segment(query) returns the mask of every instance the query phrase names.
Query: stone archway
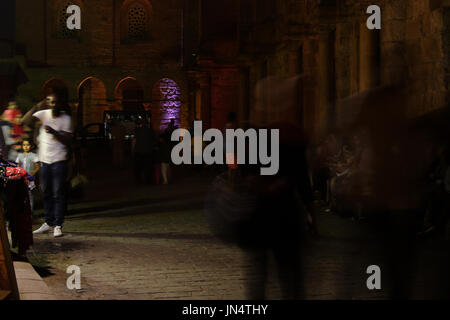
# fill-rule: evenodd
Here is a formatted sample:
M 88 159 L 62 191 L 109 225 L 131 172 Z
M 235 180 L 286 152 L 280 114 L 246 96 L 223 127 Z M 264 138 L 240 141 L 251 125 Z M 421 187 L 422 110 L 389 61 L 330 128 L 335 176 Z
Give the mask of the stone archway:
M 79 97 L 78 118 L 77 116 L 78 125 L 84 126 L 91 123 L 97 123 L 103 121 L 103 115 L 104 111 L 110 109 L 107 100 L 106 90 L 103 83 L 100 79 L 93 77 L 88 77 L 79 84 L 78 89 L 78 99 Z
M 121 109 L 129 111 L 144 111 L 145 109 L 143 104 L 144 100 L 144 92 L 142 87 L 136 79 L 132 77 L 127 77 L 118 82 L 115 91 L 115 99 L 117 104 Z
M 66 84 L 61 80 L 53 78 L 44 83 L 41 89 L 41 99 L 43 99 L 48 95 L 54 92 L 55 89 L 59 90 L 63 90 L 68 93 L 68 88 Z

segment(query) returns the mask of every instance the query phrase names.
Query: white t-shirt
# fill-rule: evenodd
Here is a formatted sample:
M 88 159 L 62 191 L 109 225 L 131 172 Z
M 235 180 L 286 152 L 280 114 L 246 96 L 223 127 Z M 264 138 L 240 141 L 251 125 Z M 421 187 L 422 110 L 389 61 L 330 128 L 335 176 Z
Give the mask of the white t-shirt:
M 32 115 L 39 119 L 42 123 L 39 134 L 38 139 L 39 142 L 38 157 L 40 161 L 47 164 L 51 164 L 57 162 L 67 160 L 67 147 L 59 141 L 51 134 L 46 132 L 43 126 L 49 126 L 58 131 L 72 132 L 71 123 L 71 117 L 64 114 L 57 118 L 53 118 L 51 109 L 38 111 Z

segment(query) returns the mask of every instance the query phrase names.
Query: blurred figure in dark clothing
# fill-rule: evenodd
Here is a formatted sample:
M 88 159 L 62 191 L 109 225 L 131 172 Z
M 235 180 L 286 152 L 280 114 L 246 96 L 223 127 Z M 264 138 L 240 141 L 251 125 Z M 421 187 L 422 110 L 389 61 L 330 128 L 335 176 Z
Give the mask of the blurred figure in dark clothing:
M 225 160 L 224 162 L 226 166 L 229 180 L 232 185 L 236 179 L 238 168 L 236 150 L 232 150 L 231 152 L 227 152 L 225 143 L 224 146 L 224 150 Z M 237 129 L 237 116 L 235 112 L 230 112 L 227 117 L 226 123 L 224 127 L 223 132 L 224 136 L 226 136 L 226 129 L 230 129 L 234 130 Z
M 9 150 L 8 146 L 7 139 L 9 136 L 9 132 L 12 130 L 8 122 L 0 120 L 0 156 L 1 158 L 6 160 L 8 157 Z M 5 129 L 2 128 L 5 127 Z
M 161 167 L 161 173 L 163 181 L 163 184 L 167 185 L 169 182 L 170 176 L 170 172 L 171 152 L 169 142 L 165 140 L 163 136 L 159 136 L 159 148 Z
M 300 77 L 281 79 L 275 77 L 263 79 L 255 88 L 255 102 L 252 107 L 248 128 L 279 129 L 279 172 L 272 176 L 261 176 L 259 165 L 239 165 L 239 174 L 230 180 L 228 173 L 224 173 L 215 180 L 206 201 L 206 212 L 214 232 L 226 241 L 237 243 L 247 254 L 249 266 L 247 277 L 247 294 L 249 299 L 264 299 L 268 277 L 269 261 L 271 254 L 275 259 L 283 299 L 299 299 L 303 297 L 302 289 L 304 285 L 302 278 L 301 248 L 305 243 L 307 226 L 312 224 L 313 220 L 309 212 L 313 200 L 306 159 L 306 141 L 303 128 L 297 116 L 298 105 L 297 100 L 298 96 L 297 91 Z M 230 113 L 226 128 L 236 128 L 236 116 Z M 268 138 L 272 133 L 268 132 Z M 270 144 L 270 138 L 266 141 Z M 272 150 L 268 144 L 268 150 Z
M 117 168 L 123 169 L 125 165 L 124 159 L 125 147 L 125 138 L 126 132 L 125 128 L 121 122 L 117 120 L 113 120 L 111 123 L 111 133 L 113 153 L 113 162 L 114 166 L 119 167 Z
M 280 129 L 280 168 L 278 174 L 271 176 L 261 176 L 258 165 L 242 165 L 241 174 L 237 176 L 233 185 L 229 182 L 226 172 L 217 177 L 206 200 L 206 211 L 214 231 L 218 235 L 225 241 L 236 243 L 247 253 L 250 267 L 247 276 L 247 293 L 249 299 L 264 299 L 269 269 L 269 260 L 272 254 L 277 265 L 280 285 L 282 291 L 283 299 L 302 299 L 302 280 L 301 247 L 304 243 L 306 226 L 312 220 L 306 209 L 312 205 L 312 193 L 307 171 L 304 145 L 295 140 L 299 133 L 297 128 L 283 124 L 272 127 Z
M 132 142 L 132 152 L 134 156 L 134 168 L 136 183 L 138 184 L 147 183 L 151 182 L 151 174 L 153 171 L 153 162 L 152 158 L 153 154 L 153 149 L 156 143 L 155 134 L 151 125 L 148 121 L 140 120 L 136 126 L 135 133 L 135 137 Z
M 422 235 L 433 231 L 437 228 L 442 230 L 445 226 L 449 208 L 448 205 L 448 197 L 450 190 L 448 190 L 449 168 L 450 164 L 449 151 L 442 145 L 438 147 L 438 152 L 435 160 L 432 164 L 429 176 L 428 201 L 423 223 L 423 227 L 420 231 L 418 235 Z
M 17 142 L 13 137 L 13 125 L 11 122 L 4 120 L 0 118 L 0 128 L 2 132 L 3 139 L 2 142 L 4 142 L 3 149 L 2 147 L 3 153 L 3 157 L 5 160 L 14 161 L 17 156 L 17 152 L 16 150 L 17 146 Z
M 152 151 L 153 175 L 153 179 L 155 184 L 158 185 L 160 184 L 161 170 L 161 151 L 160 147 L 161 147 L 159 140 L 157 142 L 156 140 Z
M 249 243 L 246 247 L 248 251 L 254 257 L 253 265 L 255 274 L 261 278 L 249 286 L 250 298 L 255 299 L 264 298 L 265 286 L 267 282 L 268 261 L 270 253 L 273 254 L 278 269 L 280 285 L 282 290 L 282 299 L 299 299 L 303 298 L 302 289 L 303 283 L 302 278 L 301 249 L 306 239 L 306 232 L 307 223 L 312 221 L 307 208 L 311 207 L 313 197 L 307 171 L 304 147 L 299 145 L 281 144 L 280 149 L 280 172 L 274 176 L 259 176 L 254 180 L 259 182 L 253 186 L 258 191 L 257 212 L 260 216 L 257 220 L 256 225 L 260 224 L 259 231 L 259 240 L 254 247 Z
M 434 129 L 430 127 L 419 130 L 415 127 L 408 116 L 407 89 L 402 85 L 379 87 L 367 93 L 361 105 L 361 109 L 354 125 L 366 128 L 367 143 L 370 151 L 367 155 L 366 164 L 359 170 L 359 174 L 350 180 L 352 184 L 358 185 L 358 189 L 363 189 L 364 184 L 368 184 L 367 190 L 370 190 L 370 201 L 365 202 L 366 209 L 370 209 L 374 213 L 369 221 L 377 228 L 381 237 L 378 241 L 382 244 L 387 260 L 386 271 L 392 299 L 408 299 L 413 294 L 414 284 L 414 279 L 426 274 L 416 274 L 419 263 L 417 258 L 418 246 L 416 235 L 418 221 L 420 221 L 427 203 L 427 178 L 431 164 L 430 147 L 433 143 L 429 137 L 429 132 Z M 449 263 L 447 258 L 438 262 L 443 266 Z M 351 197 L 355 188 L 348 188 L 348 193 Z M 363 184 L 355 183 L 358 178 Z
M 170 121 L 167 127 L 164 131 L 163 133 L 164 139 L 170 143 L 171 143 L 171 137 L 173 132 L 178 128 L 175 124 L 175 119 L 170 119 Z

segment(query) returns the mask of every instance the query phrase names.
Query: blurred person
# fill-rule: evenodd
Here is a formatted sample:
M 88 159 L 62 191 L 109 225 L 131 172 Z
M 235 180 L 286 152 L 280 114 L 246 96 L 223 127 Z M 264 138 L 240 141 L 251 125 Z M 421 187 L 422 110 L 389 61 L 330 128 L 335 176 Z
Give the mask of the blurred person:
M 43 195 L 44 204 L 45 222 L 41 227 L 32 233 L 37 234 L 53 231 L 54 237 L 59 237 L 63 236 L 62 229 L 67 208 L 67 185 L 68 163 L 69 149 L 73 141 L 71 118 L 71 112 L 67 98 L 67 94 L 64 90 L 54 89 L 53 93 L 49 95 L 45 99 L 29 110 L 21 122 L 26 124 L 33 120 L 40 120 L 42 124 L 40 130 L 38 138 L 39 144 L 39 148 L 38 157 L 41 163 L 41 169 L 40 182 Z
M 18 108 L 16 101 L 12 101 L 8 103 L 8 108 L 3 112 L 2 116 L 3 120 L 7 121 L 11 123 L 13 127 L 13 134 L 12 132 L 13 137 L 20 137 L 23 133 L 23 127 L 20 121 L 22 117 L 22 113 Z
M 426 212 L 424 216 L 422 229 L 417 235 L 422 235 L 432 231 L 438 228 L 439 229 L 445 227 L 446 219 L 448 215 L 448 210 L 450 209 L 448 199 L 450 191 L 450 166 L 449 151 L 444 146 L 440 146 L 438 152 L 436 159 L 432 164 L 429 177 L 430 179 L 430 189 L 428 195 L 429 198 L 427 202 Z
M 272 176 L 261 176 L 259 165 L 240 165 L 241 174 L 237 175 L 234 180 L 229 178 L 228 172 L 221 174 L 215 179 L 205 200 L 205 210 L 213 232 L 225 241 L 238 244 L 246 253 L 249 265 L 246 276 L 246 286 L 247 298 L 259 300 L 266 298 L 266 290 L 269 273 L 269 259 L 272 253 L 275 260 L 283 299 L 304 299 L 304 290 L 302 255 L 307 241 L 308 227 L 315 227 L 312 208 L 313 199 L 306 158 L 307 141 L 302 126 L 295 120 L 296 104 L 293 100 L 297 86 L 298 76 L 283 82 L 279 79 L 265 79 L 264 83 L 271 82 L 271 92 L 264 91 L 261 86 L 257 86 L 252 124 L 248 127 L 256 129 L 279 129 L 279 172 Z M 262 101 L 278 102 L 283 100 L 283 104 L 263 105 Z M 283 99 L 271 99 L 272 95 Z M 261 96 L 270 95 L 266 100 Z
M 8 158 L 9 161 L 15 161 L 21 149 L 21 145 L 20 140 L 14 139 L 14 144 L 11 145 L 9 149 Z
M 224 149 L 225 159 L 225 165 L 227 166 L 228 178 L 232 185 L 236 179 L 237 173 L 238 168 L 237 157 L 235 150 L 228 152 L 227 152 L 226 148 L 226 144 L 224 145 L 225 151 Z M 226 123 L 224 129 L 223 128 L 224 136 L 226 136 L 226 130 L 230 129 L 232 130 L 236 130 L 237 128 L 237 116 L 235 112 L 230 112 L 227 117 Z
M 125 168 L 124 167 L 125 138 L 126 132 L 125 128 L 119 120 L 113 120 L 111 124 L 112 129 L 111 130 L 111 135 L 113 151 L 113 165 L 121 169 Z
M 242 165 L 241 172 L 232 183 L 228 178 L 228 174 L 224 172 L 215 179 L 205 202 L 206 213 L 213 232 L 226 242 L 236 243 L 239 247 L 245 251 L 250 266 L 247 270 L 246 279 L 246 287 L 247 299 L 264 300 L 269 274 L 269 260 L 272 254 L 278 269 L 278 277 L 282 294 L 282 299 L 299 299 L 303 298 L 302 248 L 306 242 L 308 226 L 313 222 L 310 213 L 313 197 L 306 165 L 305 149 L 299 144 L 285 142 L 280 145 L 280 170 L 275 176 L 260 176 L 259 165 Z M 289 132 L 289 128 L 279 124 L 272 128 L 282 128 L 280 132 Z
M 1 143 L 2 153 L 2 157 L 6 160 L 16 160 L 14 159 L 16 158 L 12 159 L 11 158 L 14 154 L 17 151 L 13 150 L 13 147 L 16 143 L 15 139 L 12 138 L 13 127 L 11 123 L 5 120 L 0 119 L 0 125 L 2 138 Z
M 195 129 L 194 132 L 191 136 L 191 152 L 192 162 L 194 165 L 194 169 L 199 170 L 200 170 L 208 166 L 204 163 L 197 164 L 195 163 L 195 159 L 202 159 L 203 153 L 204 150 L 206 146 L 206 142 L 203 140 L 203 136 L 201 133 L 198 135 L 195 134 Z M 195 147 L 198 146 L 200 147 Z
M 160 135 L 159 140 L 159 148 L 161 167 L 161 173 L 163 181 L 163 184 L 167 185 L 169 183 L 170 175 L 170 167 L 171 155 L 170 146 L 168 142 L 164 137 L 165 136 Z
M 284 299 L 299 299 L 303 297 L 303 286 L 301 256 L 302 258 L 302 247 L 306 241 L 306 230 L 312 224 L 311 209 L 313 199 L 306 161 L 305 148 L 301 144 L 281 143 L 280 148 L 280 171 L 276 176 L 258 177 L 260 187 L 254 186 L 259 189 L 257 213 L 263 216 L 263 225 L 261 229 L 265 231 L 260 241 L 261 247 L 254 251 L 255 257 L 255 269 L 264 277 L 250 288 L 257 299 L 263 292 L 263 287 L 268 268 L 268 253 L 273 252 L 279 273 L 279 279 Z M 288 128 L 281 125 L 277 126 L 281 131 Z
M 310 170 L 309 175 L 312 187 L 314 191 L 315 197 L 315 201 L 326 201 L 327 193 L 327 182 L 330 176 L 329 168 L 324 165 L 325 161 L 323 161 L 324 153 L 325 149 L 321 144 L 317 144 L 308 149 L 307 152 L 308 166 L 309 164 Z
M 7 145 L 5 139 L 5 135 L 4 137 L 3 131 L 4 130 L 0 129 L 0 159 L 4 160 L 3 159 L 3 154 L 7 152 Z
M 178 128 L 175 124 L 175 119 L 171 118 L 169 123 L 167 127 L 164 131 L 163 135 L 164 135 L 166 140 L 170 142 L 171 142 L 171 137 L 173 132 Z
M 159 139 L 155 144 L 152 151 L 152 160 L 154 172 L 153 173 L 153 177 L 156 185 L 159 185 L 162 172 L 161 171 L 161 148 L 160 150 L 161 145 L 159 141 Z
M 22 144 L 22 153 L 19 153 L 15 162 L 21 167 L 26 170 L 29 175 L 35 177 L 40 168 L 39 161 L 36 153 L 32 152 L 33 146 L 31 139 L 23 139 Z M 33 191 L 35 187 L 35 181 L 31 181 L 29 189 L 29 195 L 31 210 L 32 215 L 34 211 L 34 200 Z
M 156 143 L 155 134 L 151 124 L 151 122 L 140 119 L 138 122 L 135 129 L 135 136 L 132 142 L 132 153 L 134 157 L 134 168 L 135 180 L 137 184 L 147 183 L 151 182 L 152 178 L 152 173 L 154 172 L 153 163 L 153 150 Z
M 8 139 L 7 137 L 9 148 L 7 159 L 10 161 L 14 161 L 17 157 L 18 153 L 21 149 L 21 139 L 24 133 L 24 129 L 20 121 L 22 117 L 22 112 L 18 108 L 18 104 L 14 101 L 9 102 L 7 110 L 1 115 L 3 120 L 10 123 L 11 129 L 8 134 Z
M 377 228 L 380 236 L 379 241 L 387 258 L 386 268 L 388 276 L 388 281 L 392 286 L 392 299 L 408 299 L 413 292 L 414 276 L 418 262 L 415 258 L 417 251 L 416 235 L 418 218 L 423 216 L 423 209 L 426 205 L 426 187 L 428 172 L 431 165 L 428 149 L 430 142 L 426 131 L 433 130 L 429 127 L 424 131 L 415 129 L 408 117 L 407 102 L 407 88 L 401 84 L 381 87 L 368 92 L 360 107 L 359 114 L 356 119 L 356 125 L 366 128 L 366 134 L 370 153 L 365 157 L 370 157 L 365 168 L 358 170 L 360 174 L 351 180 L 354 185 L 357 178 L 364 177 L 369 185 L 370 193 L 370 198 L 366 206 L 374 212 L 371 225 Z M 350 187 L 347 192 L 351 197 L 355 190 Z
M 13 124 L 13 132 L 14 138 L 20 139 L 25 133 L 25 129 L 23 125 L 20 125 L 20 122 L 22 117 L 22 113 L 18 113 L 14 119 Z

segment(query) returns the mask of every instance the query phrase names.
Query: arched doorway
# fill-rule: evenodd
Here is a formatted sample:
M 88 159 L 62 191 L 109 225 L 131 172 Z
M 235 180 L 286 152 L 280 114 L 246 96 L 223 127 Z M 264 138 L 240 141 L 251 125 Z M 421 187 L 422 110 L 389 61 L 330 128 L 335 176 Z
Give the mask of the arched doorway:
M 56 90 L 60 92 L 63 92 L 68 93 L 68 90 L 66 84 L 61 80 L 53 78 L 49 80 L 44 83 L 41 89 L 41 99 L 43 99 L 48 95 L 52 93 Z
M 91 123 L 97 123 L 103 121 L 103 112 L 109 108 L 107 101 L 106 89 L 102 81 L 97 78 L 93 77 L 89 77 L 81 82 L 78 88 L 79 107 L 78 108 L 77 122 L 79 126 L 84 126 Z
M 172 119 L 174 120 L 176 126 L 180 126 L 180 111 L 182 102 L 181 99 L 181 92 L 179 87 L 176 82 L 167 78 L 165 78 L 158 81 L 153 88 L 152 95 L 152 110 L 153 118 L 152 122 L 155 128 L 159 128 L 161 131 L 165 130 Z
M 141 86 L 135 78 L 131 77 L 128 77 L 121 80 L 117 85 L 115 91 L 115 96 L 116 102 L 120 105 L 123 110 L 132 111 L 144 111 L 145 109 L 143 104 L 144 92 Z

